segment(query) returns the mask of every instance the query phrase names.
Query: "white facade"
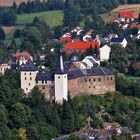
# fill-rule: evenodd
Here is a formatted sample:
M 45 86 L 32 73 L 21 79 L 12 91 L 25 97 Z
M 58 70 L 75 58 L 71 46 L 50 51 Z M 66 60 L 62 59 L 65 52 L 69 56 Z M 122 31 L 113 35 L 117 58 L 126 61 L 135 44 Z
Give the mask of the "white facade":
M 100 61 L 108 61 L 109 59 L 110 54 L 111 50 L 111 48 L 109 46 L 105 45 L 99 49 L 100 55 Z
M 35 78 L 36 80 L 36 76 L 38 72 L 39 71 L 21 71 L 20 75 L 21 77 L 21 87 L 27 95 L 35 86 L 36 84 Z
M 121 46 L 125 48 L 126 47 L 128 42 L 126 42 L 128 41 L 124 38 L 122 42 L 119 44 L 123 45 Z
M 6 63 L 2 63 L 4 64 L 0 64 L 0 74 L 4 74 L 7 69 L 10 69 L 10 66 Z
M 66 100 L 68 99 L 68 79 L 67 74 L 55 74 L 55 101 L 59 103 L 62 103 L 64 98 L 65 101 Z

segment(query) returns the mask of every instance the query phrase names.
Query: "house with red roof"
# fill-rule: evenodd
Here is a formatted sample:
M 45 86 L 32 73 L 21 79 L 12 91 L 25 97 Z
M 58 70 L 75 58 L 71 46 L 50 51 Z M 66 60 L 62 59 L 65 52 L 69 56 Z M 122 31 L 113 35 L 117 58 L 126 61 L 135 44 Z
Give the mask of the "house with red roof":
M 93 48 L 99 48 L 99 43 L 94 41 L 85 42 L 79 41 L 77 42 L 68 42 L 68 43 L 64 45 L 63 51 L 69 54 L 74 53 L 72 52 L 84 53 L 88 47 L 89 48 L 91 45 L 92 47 Z
M 68 32 L 66 33 L 60 37 L 60 42 L 63 43 L 70 42 L 71 40 L 71 33 Z
M 119 18 L 121 22 L 125 22 L 129 23 L 130 21 L 134 21 L 134 11 L 120 11 L 119 14 Z
M 16 61 L 20 66 L 24 64 L 26 64 L 26 63 L 29 59 L 33 61 L 33 57 L 28 53 L 26 52 L 22 52 L 22 53 L 18 51 L 16 54 Z

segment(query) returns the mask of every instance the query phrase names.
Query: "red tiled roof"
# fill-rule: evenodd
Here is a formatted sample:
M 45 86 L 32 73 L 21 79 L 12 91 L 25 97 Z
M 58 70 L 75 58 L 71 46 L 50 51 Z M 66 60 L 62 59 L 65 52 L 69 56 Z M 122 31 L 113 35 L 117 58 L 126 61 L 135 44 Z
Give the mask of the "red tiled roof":
M 69 42 L 63 47 L 66 49 L 86 49 L 90 47 L 92 45 L 93 48 L 98 47 L 99 47 L 99 46 L 98 42 L 92 41 L 88 42 Z
M 134 12 L 132 11 L 120 11 L 119 14 L 121 18 L 134 18 Z
M 19 60 L 22 55 L 27 61 L 30 57 L 30 54 L 26 52 L 21 52 L 23 53 L 17 52 L 16 55 L 16 60 Z
M 60 42 L 66 42 L 64 41 L 69 42 L 71 41 L 71 37 L 62 37 L 64 36 L 60 37 Z

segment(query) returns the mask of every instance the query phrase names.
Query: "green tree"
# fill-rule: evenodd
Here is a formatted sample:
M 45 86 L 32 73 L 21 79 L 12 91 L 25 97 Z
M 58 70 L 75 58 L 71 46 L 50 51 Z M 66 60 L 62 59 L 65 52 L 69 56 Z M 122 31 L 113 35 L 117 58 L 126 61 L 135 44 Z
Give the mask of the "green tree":
M 0 25 L 0 40 L 4 40 L 5 38 L 5 33 L 2 27 Z
M 68 102 L 66 101 L 65 100 L 63 104 L 62 115 L 62 126 L 61 124 L 62 129 L 62 133 L 67 134 L 68 134 L 73 131 L 74 131 L 75 127 L 74 122 L 74 116 L 73 111 L 72 111 L 70 106 Z
M 79 24 L 80 16 L 80 9 L 79 4 L 75 3 L 74 0 L 68 0 L 67 3 L 67 7 L 64 11 L 64 25 L 67 26 L 73 27 Z
M 26 125 L 29 121 L 31 114 L 31 108 L 30 110 L 29 106 L 26 105 L 19 102 L 18 102 L 11 107 L 10 116 L 10 121 L 11 119 L 10 124 L 12 127 L 17 127 L 17 128 L 21 127 L 26 126 Z
M 125 72 L 125 66 L 126 66 L 128 62 L 128 58 L 127 54 L 125 50 L 126 49 L 121 46 L 122 45 L 117 44 L 113 44 L 115 45 L 112 45 L 110 56 L 109 60 L 112 65 L 121 72 Z

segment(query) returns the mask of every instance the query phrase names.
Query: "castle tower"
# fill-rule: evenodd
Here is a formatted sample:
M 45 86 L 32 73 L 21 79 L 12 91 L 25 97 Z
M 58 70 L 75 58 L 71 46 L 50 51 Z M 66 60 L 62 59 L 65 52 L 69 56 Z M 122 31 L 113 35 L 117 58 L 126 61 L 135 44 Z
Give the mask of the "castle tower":
M 59 103 L 62 103 L 64 98 L 66 101 L 68 98 L 68 79 L 67 75 L 64 71 L 64 68 L 62 55 L 60 55 L 60 58 L 59 63 L 56 70 L 55 77 L 55 101 Z
M 26 63 L 25 65 L 21 66 L 20 76 L 21 80 L 21 87 L 24 91 L 27 95 L 35 86 L 36 84 L 36 76 L 38 72 L 38 68 L 34 65 L 32 61 L 29 59 Z

